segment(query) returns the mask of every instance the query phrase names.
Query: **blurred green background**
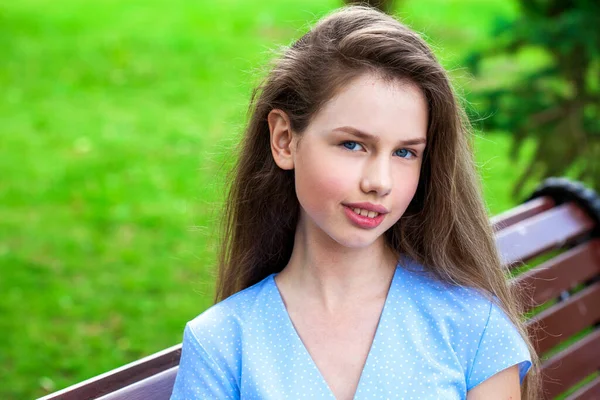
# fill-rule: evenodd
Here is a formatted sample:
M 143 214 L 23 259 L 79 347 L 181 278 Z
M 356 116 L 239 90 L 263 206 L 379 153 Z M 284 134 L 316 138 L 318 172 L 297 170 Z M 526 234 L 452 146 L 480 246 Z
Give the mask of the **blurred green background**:
M 21 0 L 0 4 L 0 399 L 25 399 L 38 397 L 135 360 L 180 342 L 184 324 L 208 307 L 212 301 L 217 226 L 226 170 L 234 157 L 233 148 L 243 128 L 251 87 L 257 82 L 273 48 L 288 44 L 307 30 L 309 24 L 342 3 L 333 0 L 227 1 L 151 0 Z M 498 16 L 511 17 L 519 13 L 515 3 L 504 0 L 406 0 L 396 12 L 404 22 L 423 33 L 453 77 L 459 93 L 468 93 L 477 83 L 461 65 L 469 50 L 487 45 L 491 25 Z M 496 214 L 514 205 L 508 190 L 521 165 L 509 160 L 510 137 L 502 132 L 477 133 L 476 148 L 490 214 Z

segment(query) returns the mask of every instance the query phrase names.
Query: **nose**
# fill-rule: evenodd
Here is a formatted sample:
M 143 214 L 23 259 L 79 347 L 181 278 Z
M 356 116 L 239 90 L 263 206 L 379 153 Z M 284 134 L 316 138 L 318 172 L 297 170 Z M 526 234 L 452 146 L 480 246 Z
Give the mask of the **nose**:
M 364 193 L 374 193 L 380 196 L 384 196 L 390 193 L 392 188 L 391 161 L 385 157 L 376 157 L 367 162 L 364 167 L 360 185 L 361 189 Z

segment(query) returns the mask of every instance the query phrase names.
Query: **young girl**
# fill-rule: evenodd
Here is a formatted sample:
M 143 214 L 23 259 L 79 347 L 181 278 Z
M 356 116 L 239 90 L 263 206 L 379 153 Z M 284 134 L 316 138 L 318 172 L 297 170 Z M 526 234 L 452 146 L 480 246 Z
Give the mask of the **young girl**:
M 171 399 L 515 399 L 535 396 L 532 373 L 523 381 L 535 358 L 520 321 L 518 305 L 506 282 L 480 192 L 469 143 L 468 127 L 445 72 L 423 40 L 415 33 L 391 17 L 366 7 L 347 7 L 329 15 L 283 53 L 253 97 L 250 117 L 225 209 L 225 225 L 217 289 L 217 304 L 187 324 L 184 332 L 182 358 Z

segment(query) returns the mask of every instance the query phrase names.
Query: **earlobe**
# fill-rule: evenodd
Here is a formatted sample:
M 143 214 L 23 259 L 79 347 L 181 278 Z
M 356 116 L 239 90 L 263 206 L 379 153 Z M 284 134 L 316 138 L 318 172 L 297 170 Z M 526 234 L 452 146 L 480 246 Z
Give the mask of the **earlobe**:
M 279 167 L 285 170 L 290 170 L 294 169 L 293 150 L 293 134 L 291 128 L 289 119 L 287 115 L 284 111 L 276 109 L 272 109 L 267 118 L 270 132 L 270 141 L 272 154 L 275 162 Z

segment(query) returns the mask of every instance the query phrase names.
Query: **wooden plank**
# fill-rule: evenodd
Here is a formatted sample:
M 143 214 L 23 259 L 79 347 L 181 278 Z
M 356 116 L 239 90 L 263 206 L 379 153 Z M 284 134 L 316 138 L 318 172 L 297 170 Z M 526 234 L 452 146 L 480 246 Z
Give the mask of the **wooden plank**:
M 600 321 L 600 281 L 582 290 L 566 300 L 559 303 L 531 318 L 527 323 L 530 337 L 534 338 L 534 344 L 538 353 L 541 354 L 551 349 L 555 346 L 561 343 L 573 335 L 588 327 L 592 326 Z
M 496 216 L 491 217 L 490 221 L 495 232 L 506 228 L 540 213 L 553 207 L 554 207 L 555 203 L 551 197 L 544 196 L 529 201 L 504 212 Z
M 559 296 L 562 292 L 573 288 L 578 284 L 586 282 L 596 276 L 600 276 L 600 239 L 595 239 L 577 246 L 543 263 L 536 267 L 521 274 L 513 279 L 511 284 L 517 286 L 523 293 L 523 299 L 525 311 L 529 311 L 533 308 Z
M 172 392 L 176 376 L 178 369 L 178 365 L 167 370 L 118 390 L 114 392 L 101 397 L 97 400 L 168 400 Z
M 596 330 L 571 346 L 567 349 L 551 358 L 542 365 L 541 371 L 543 382 L 544 394 L 549 398 L 553 398 L 564 392 L 574 385 L 600 368 L 600 330 Z
M 521 261 L 526 261 L 548 250 L 560 248 L 566 244 L 592 231 L 595 222 L 583 211 L 573 203 L 566 203 L 541 213 L 533 217 L 496 232 L 496 242 L 504 265 L 510 266 Z
M 566 398 L 566 400 L 596 400 L 600 399 L 600 377 L 598 377 L 593 380 Z
M 181 343 L 159 352 L 87 380 L 46 396 L 38 400 L 76 400 L 95 399 L 103 395 L 110 393 L 178 365 L 181 353 Z
M 596 400 L 600 399 L 600 376 L 595 379 L 576 391 L 576 392 L 567 397 L 566 400 Z

